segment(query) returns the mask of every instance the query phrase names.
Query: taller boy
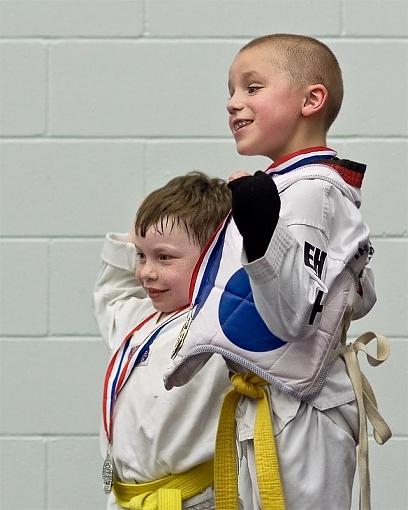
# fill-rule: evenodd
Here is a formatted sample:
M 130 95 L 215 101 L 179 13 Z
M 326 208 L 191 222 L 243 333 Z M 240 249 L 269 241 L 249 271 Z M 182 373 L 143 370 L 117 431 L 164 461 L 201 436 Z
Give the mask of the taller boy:
M 364 316 L 376 302 L 373 279 L 368 263 L 372 251 L 368 237 L 368 229 L 360 215 L 360 189 L 366 165 L 336 159 L 336 152 L 326 147 L 326 133 L 340 110 L 343 93 L 341 72 L 337 60 L 328 47 L 314 39 L 299 35 L 275 34 L 253 40 L 239 51 L 230 68 L 228 109 L 230 126 L 240 154 L 268 156 L 274 162 L 266 171 L 250 176 L 235 175 L 231 183 L 233 222 L 227 222 L 210 247 L 197 274 L 190 332 L 174 352 L 174 364 L 166 379 L 167 387 L 183 384 L 207 361 L 209 352 L 223 354 L 233 372 L 242 373 L 244 366 L 270 383 L 266 390 L 272 408 L 286 508 L 291 510 L 326 509 L 344 510 L 350 507 L 359 425 L 356 398 L 341 353 L 344 349 L 345 335 L 350 321 Z M 250 397 L 261 398 L 265 394 L 251 387 L 252 376 L 231 378 L 243 395 L 236 411 L 239 458 L 239 496 L 244 509 L 268 509 L 268 481 L 256 466 L 256 401 Z M 236 507 L 228 495 L 222 494 L 218 500 L 222 509 Z M 368 485 L 364 483 L 363 506 L 369 508 Z M 215 309 L 219 320 L 210 328 Z M 390 434 L 384 425 L 384 439 Z

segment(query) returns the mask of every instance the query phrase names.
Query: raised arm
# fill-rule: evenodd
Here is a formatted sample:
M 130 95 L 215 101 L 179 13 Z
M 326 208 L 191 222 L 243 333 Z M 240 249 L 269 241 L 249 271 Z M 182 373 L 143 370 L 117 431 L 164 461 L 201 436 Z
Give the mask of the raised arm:
M 116 349 L 120 344 L 127 333 L 143 318 L 143 314 L 148 312 L 151 308 L 150 302 L 146 297 L 145 292 L 135 279 L 136 253 L 134 244 L 130 242 L 131 234 L 117 234 L 111 233 L 106 235 L 101 255 L 102 263 L 94 290 L 94 313 L 103 339 L 111 349 Z

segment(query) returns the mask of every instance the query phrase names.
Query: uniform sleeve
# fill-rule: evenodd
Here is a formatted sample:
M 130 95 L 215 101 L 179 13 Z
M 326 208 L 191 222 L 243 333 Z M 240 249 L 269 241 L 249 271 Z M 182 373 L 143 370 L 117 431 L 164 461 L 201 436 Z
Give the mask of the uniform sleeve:
M 258 311 L 269 329 L 285 341 L 299 341 L 310 338 L 319 327 L 323 309 L 337 283 L 344 278 L 349 282 L 355 297 L 356 319 L 362 308 L 360 299 L 357 292 L 361 285 L 359 275 L 366 274 L 364 284 L 372 297 L 373 288 L 369 270 L 364 269 L 367 263 L 368 229 L 361 219 L 361 214 L 352 201 L 344 196 L 339 189 L 325 181 L 316 179 L 295 183 L 281 194 L 282 207 L 279 220 L 264 257 L 250 263 L 247 262 L 245 253 L 242 254 L 242 262 L 249 276 L 255 303 Z M 366 303 L 367 312 L 373 303 L 371 298 Z
M 120 344 L 125 336 L 151 309 L 150 301 L 147 297 L 143 289 L 138 283 L 135 278 L 136 255 L 135 248 L 131 243 L 126 242 L 126 234 L 111 234 L 106 235 L 101 255 L 102 263 L 95 286 L 93 295 L 94 305 L 94 312 L 102 337 L 110 349 L 116 349 Z
M 358 294 L 360 298 L 358 305 L 354 308 L 352 316 L 352 320 L 356 320 L 361 318 L 365 316 L 372 308 L 376 302 L 377 299 L 375 289 L 375 284 L 374 275 L 371 267 L 369 261 L 368 261 L 362 272 L 359 278 L 360 288 Z

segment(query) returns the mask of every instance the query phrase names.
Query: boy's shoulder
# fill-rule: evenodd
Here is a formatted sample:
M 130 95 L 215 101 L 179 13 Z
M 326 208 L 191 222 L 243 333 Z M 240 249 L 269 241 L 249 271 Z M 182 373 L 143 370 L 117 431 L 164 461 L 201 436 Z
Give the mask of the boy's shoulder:
M 357 209 L 361 202 L 361 195 L 359 189 L 352 187 L 332 168 L 324 164 L 314 164 L 300 169 L 292 174 L 279 176 L 275 180 L 281 197 L 281 214 L 287 224 L 300 224 L 312 226 L 325 232 L 328 228 L 335 211 L 344 210 L 347 204 L 352 204 L 352 209 Z
M 312 164 L 300 168 L 290 173 L 277 176 L 274 179 L 282 201 L 290 200 L 294 207 L 312 207 L 316 206 L 322 207 L 330 194 L 337 190 L 337 194 L 346 198 L 354 202 L 357 197 L 352 188 L 343 178 L 339 173 L 329 166 L 325 164 Z
M 293 171 L 274 177 L 274 180 L 279 192 L 282 192 L 297 183 L 300 183 L 299 186 L 309 190 L 316 189 L 323 189 L 332 186 L 338 189 L 347 197 L 351 199 L 354 197 L 350 187 L 355 187 L 355 182 L 346 172 L 342 172 L 342 167 L 324 162 L 325 163 L 316 163 L 310 164 L 300 167 Z
M 328 204 L 330 183 L 320 179 L 302 179 L 293 182 L 280 191 L 281 205 L 281 216 L 284 218 L 287 225 L 298 224 L 306 224 L 320 229 L 321 230 L 326 230 L 325 212 L 329 209 Z

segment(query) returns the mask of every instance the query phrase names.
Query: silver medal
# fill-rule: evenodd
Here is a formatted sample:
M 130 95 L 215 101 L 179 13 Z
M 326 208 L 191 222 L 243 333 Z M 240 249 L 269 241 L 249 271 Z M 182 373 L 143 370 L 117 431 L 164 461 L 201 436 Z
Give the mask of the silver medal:
M 105 494 L 109 494 L 111 492 L 113 483 L 113 465 L 112 458 L 110 452 L 110 446 L 108 446 L 107 452 L 105 460 L 103 464 L 102 472 L 102 476 L 103 486 Z

